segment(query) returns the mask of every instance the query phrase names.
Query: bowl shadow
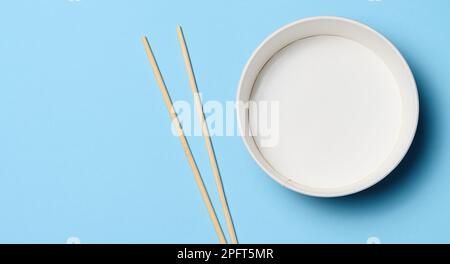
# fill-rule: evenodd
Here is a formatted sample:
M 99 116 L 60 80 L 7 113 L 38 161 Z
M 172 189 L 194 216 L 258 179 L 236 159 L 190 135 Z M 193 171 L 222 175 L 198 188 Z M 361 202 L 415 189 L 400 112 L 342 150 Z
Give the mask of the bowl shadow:
M 406 198 L 421 186 L 420 182 L 424 180 L 423 173 L 413 173 L 425 165 L 425 157 L 429 155 L 431 142 L 434 137 L 432 134 L 434 123 L 433 107 L 431 99 L 426 89 L 429 83 L 423 71 L 417 67 L 413 67 L 413 64 L 410 64 L 412 70 L 416 81 L 419 93 L 419 103 L 420 109 L 418 125 L 415 137 L 409 150 L 402 161 L 387 177 L 377 184 L 361 192 L 352 195 L 336 198 L 319 198 L 306 196 L 291 192 L 302 197 L 303 202 L 307 201 L 315 206 L 331 208 L 339 210 L 347 208 L 352 210 L 367 211 L 373 210 L 378 207 L 385 207 L 387 203 L 399 202 L 402 199 Z

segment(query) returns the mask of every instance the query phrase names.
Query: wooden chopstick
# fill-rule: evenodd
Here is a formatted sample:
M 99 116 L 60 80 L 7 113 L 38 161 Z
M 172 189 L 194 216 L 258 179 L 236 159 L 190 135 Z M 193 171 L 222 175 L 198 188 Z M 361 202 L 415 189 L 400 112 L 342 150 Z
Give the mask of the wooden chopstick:
M 169 112 L 170 117 L 175 127 L 178 136 L 180 140 L 185 154 L 187 158 L 192 171 L 194 175 L 195 180 L 201 193 L 202 198 L 207 208 L 210 217 L 213 223 L 216 232 L 218 237 L 221 244 L 226 244 L 227 242 L 210 199 L 207 191 L 205 187 L 198 168 L 194 158 L 179 121 L 176 113 L 174 109 L 173 104 L 165 84 L 157 63 L 149 43 L 147 37 L 143 37 L 142 41 L 144 45 L 147 56 L 152 67 L 152 69 L 167 108 Z
M 200 122 L 202 132 L 205 142 L 209 158 L 210 164 L 212 169 L 216 184 L 217 189 L 219 194 L 219 198 L 222 206 L 226 221 L 227 227 L 233 245 L 238 243 L 233 223 L 224 191 L 222 182 L 214 150 L 208 128 L 205 118 L 201 101 L 189 53 L 187 47 L 183 32 L 181 26 L 177 26 L 177 30 L 179 43 L 181 48 L 191 88 L 192 93 L 194 97 L 194 102 L 196 109 L 197 114 Z

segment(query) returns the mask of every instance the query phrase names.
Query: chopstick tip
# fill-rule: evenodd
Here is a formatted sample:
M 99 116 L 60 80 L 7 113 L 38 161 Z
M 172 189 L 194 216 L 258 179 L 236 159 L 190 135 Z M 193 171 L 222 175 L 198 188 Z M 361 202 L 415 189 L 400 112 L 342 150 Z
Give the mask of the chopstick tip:
M 148 40 L 147 35 L 146 37 L 145 35 L 141 37 L 141 40 L 143 44 L 149 46 L 150 45 Z

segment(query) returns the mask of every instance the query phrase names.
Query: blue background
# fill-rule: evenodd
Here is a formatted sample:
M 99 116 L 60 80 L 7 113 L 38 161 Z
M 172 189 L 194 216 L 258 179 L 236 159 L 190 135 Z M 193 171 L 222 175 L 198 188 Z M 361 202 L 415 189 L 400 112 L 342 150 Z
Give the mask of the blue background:
M 383 243 L 450 242 L 450 2 L 446 0 L 385 0 L 374 2 L 368 0 L 190 1 L 60 0 L 0 1 L 0 243 L 65 243 L 69 237 L 77 237 L 84 243 L 216 243 L 217 239 L 177 138 L 171 135 L 167 111 L 153 77 L 140 40 L 142 35 L 148 35 L 174 100 L 192 100 L 175 30 L 177 24 L 183 25 L 203 99 L 223 102 L 234 100 L 241 71 L 252 52 L 265 37 L 283 25 L 308 16 L 323 15 L 343 16 L 364 22 L 387 36 L 405 55 L 417 79 L 421 106 L 421 118 L 415 142 L 399 168 L 381 183 L 361 194 L 335 199 L 310 198 L 284 189 L 264 174 L 251 158 L 238 136 L 213 138 L 223 179 L 240 242 L 247 243 L 365 243 L 368 237 L 375 236 Z M 189 137 L 191 144 L 217 210 L 221 213 L 202 137 Z

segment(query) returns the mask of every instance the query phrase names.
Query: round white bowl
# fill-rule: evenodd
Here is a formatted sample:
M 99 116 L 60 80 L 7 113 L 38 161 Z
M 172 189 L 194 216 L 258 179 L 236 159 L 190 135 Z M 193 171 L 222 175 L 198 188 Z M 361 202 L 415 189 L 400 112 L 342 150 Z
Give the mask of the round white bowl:
M 416 84 L 408 64 L 394 45 L 379 33 L 364 24 L 340 17 L 312 17 L 292 23 L 279 29 L 260 44 L 249 60 L 242 74 L 237 95 L 237 115 L 239 130 L 249 152 L 262 169 L 276 181 L 287 188 L 308 195 L 322 197 L 334 197 L 352 194 L 370 187 L 386 177 L 401 161 L 412 143 L 418 122 L 419 106 Z M 269 109 L 262 109 L 269 104 Z

